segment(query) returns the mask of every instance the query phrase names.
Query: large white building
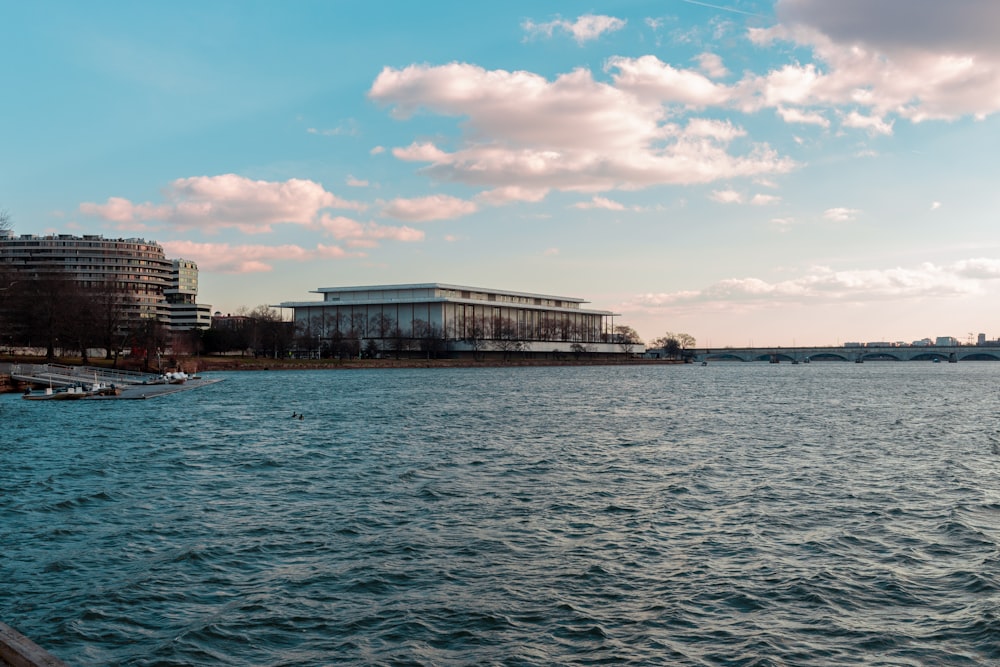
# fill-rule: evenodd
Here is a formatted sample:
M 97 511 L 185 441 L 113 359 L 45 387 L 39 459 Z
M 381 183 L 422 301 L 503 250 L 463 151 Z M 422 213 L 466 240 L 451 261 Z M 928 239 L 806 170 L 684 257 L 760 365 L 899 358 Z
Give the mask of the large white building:
M 161 246 L 154 242 L 138 238 L 107 239 L 97 235 L 14 235 L 11 231 L 0 230 L 0 267 L 21 278 L 35 279 L 46 276 L 61 275 L 72 280 L 83 290 L 111 289 L 122 296 L 128 319 L 154 318 L 175 330 L 210 327 L 210 305 L 196 304 L 198 281 L 197 265 L 191 261 L 167 259 Z
M 587 302 L 580 298 L 510 291 L 437 283 L 320 288 L 313 292 L 323 295 L 322 301 L 284 302 L 279 307 L 293 309 L 298 337 L 317 347 L 328 341 L 352 338 L 363 342 L 375 341 L 380 350 L 398 349 L 401 344 L 412 350 L 423 340 L 443 341 L 451 352 L 519 351 L 537 353 L 589 352 L 621 354 L 624 350 L 614 335 L 614 312 L 582 308 Z

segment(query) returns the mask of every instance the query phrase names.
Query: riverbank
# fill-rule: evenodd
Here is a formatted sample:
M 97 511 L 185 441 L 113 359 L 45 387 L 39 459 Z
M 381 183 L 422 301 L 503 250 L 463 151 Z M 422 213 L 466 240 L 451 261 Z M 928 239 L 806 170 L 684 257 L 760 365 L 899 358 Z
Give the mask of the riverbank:
M 313 370 L 322 369 L 339 370 L 362 369 L 420 368 L 526 367 L 654 365 L 674 364 L 682 362 L 653 359 L 513 359 L 506 360 L 496 359 L 479 360 L 465 359 L 331 359 L 311 360 L 250 358 L 200 357 L 177 360 L 182 369 L 194 368 L 199 372 L 217 370 Z
M 346 370 L 420 368 L 457 368 L 587 366 L 614 366 L 637 365 L 648 366 L 681 364 L 685 362 L 677 360 L 634 358 L 528 358 L 514 359 L 488 358 L 483 360 L 457 359 L 276 359 L 245 357 L 199 357 L 172 357 L 163 368 L 177 369 L 192 374 L 215 371 L 323 370 Z M 10 368 L 11 364 L 36 364 L 45 363 L 44 359 L 33 357 L 15 358 L 7 357 L 0 360 L 0 393 L 19 392 L 24 391 L 24 386 L 10 379 Z M 137 371 L 147 370 L 139 363 L 119 362 L 115 365 L 108 361 L 89 359 L 86 365 Z M 61 357 L 52 363 L 70 365 L 81 365 L 82 359 Z

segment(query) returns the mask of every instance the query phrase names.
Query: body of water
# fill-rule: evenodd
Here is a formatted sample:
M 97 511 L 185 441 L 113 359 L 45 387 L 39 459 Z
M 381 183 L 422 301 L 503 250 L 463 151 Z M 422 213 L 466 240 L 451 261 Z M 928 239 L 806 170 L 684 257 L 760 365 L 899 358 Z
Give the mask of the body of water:
M 225 382 L 149 401 L 31 402 L 0 395 L 0 617 L 72 665 L 967 665 L 1000 664 L 1000 363 L 857 363 L 658 366 L 219 373 Z

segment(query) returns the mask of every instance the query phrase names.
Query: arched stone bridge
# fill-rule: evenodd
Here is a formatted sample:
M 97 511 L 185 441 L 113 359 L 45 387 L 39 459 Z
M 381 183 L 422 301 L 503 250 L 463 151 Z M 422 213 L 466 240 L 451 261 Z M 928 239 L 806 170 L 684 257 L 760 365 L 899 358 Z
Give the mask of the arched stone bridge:
M 1000 344 L 969 346 L 911 346 L 893 347 L 889 346 L 867 347 L 797 347 L 739 348 L 693 349 L 695 362 L 710 361 L 742 361 L 787 362 L 838 361 L 853 362 L 876 361 L 938 361 L 950 362 L 980 360 L 991 360 L 1000 361 Z

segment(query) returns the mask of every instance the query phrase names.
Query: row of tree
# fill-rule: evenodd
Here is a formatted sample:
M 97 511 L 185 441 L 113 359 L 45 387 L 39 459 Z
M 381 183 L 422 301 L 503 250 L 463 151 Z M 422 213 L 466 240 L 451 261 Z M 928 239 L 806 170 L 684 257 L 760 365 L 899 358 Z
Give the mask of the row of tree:
M 125 351 L 149 351 L 150 357 L 166 345 L 166 331 L 151 312 L 146 317 L 131 295 L 118 288 L 113 282 L 104 283 L 89 289 L 59 272 L 27 277 L 0 268 L 0 344 L 9 347 L 32 347 L 45 349 L 47 358 L 54 359 L 56 349 L 75 351 L 86 361 L 90 350 L 97 348 L 105 349 L 106 359 L 117 359 Z

